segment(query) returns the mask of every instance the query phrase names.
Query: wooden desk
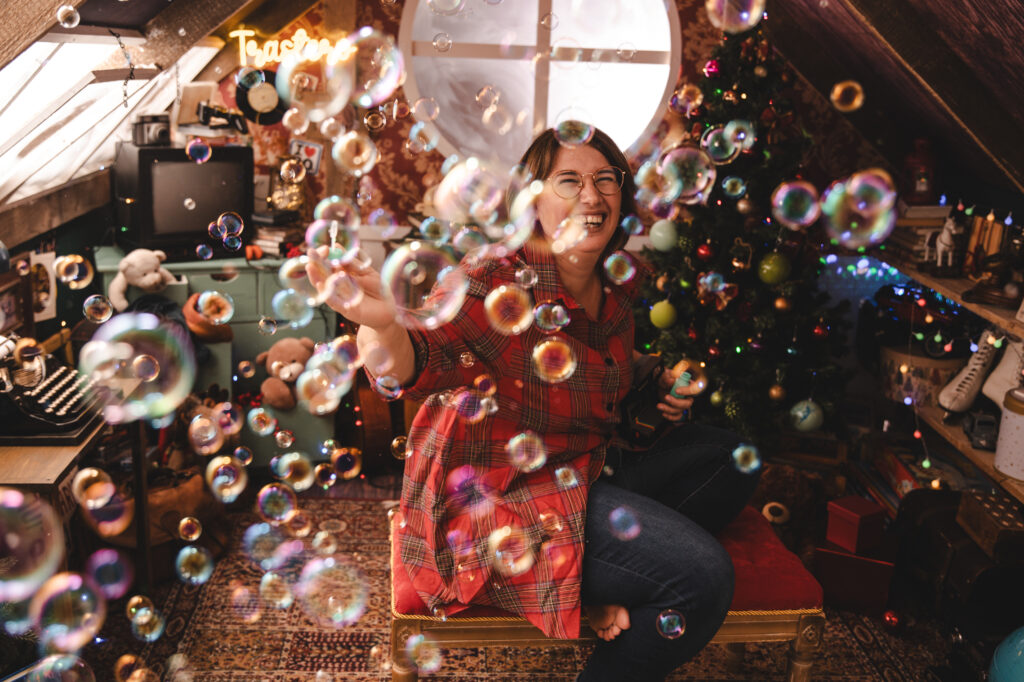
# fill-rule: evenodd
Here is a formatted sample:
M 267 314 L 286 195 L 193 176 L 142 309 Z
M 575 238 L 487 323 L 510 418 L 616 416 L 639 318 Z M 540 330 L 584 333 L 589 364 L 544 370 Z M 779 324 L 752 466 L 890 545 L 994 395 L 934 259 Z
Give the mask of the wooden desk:
M 78 459 L 81 454 L 94 444 L 106 423 L 101 420 L 81 443 L 74 445 L 54 445 L 40 446 L 26 445 L 0 446 L 0 485 L 12 486 L 43 494 L 50 493 L 55 485 L 59 484 Z

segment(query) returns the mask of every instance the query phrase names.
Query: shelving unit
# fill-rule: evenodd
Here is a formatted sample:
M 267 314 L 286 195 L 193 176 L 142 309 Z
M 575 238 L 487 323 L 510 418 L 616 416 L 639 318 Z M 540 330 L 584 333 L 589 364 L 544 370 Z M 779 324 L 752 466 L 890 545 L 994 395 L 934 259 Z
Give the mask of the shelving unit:
M 971 280 L 959 278 L 936 278 L 900 261 L 890 260 L 890 264 L 904 274 L 926 287 L 950 299 L 1017 338 L 1024 338 L 1024 324 L 1015 319 L 1015 311 L 1006 308 L 963 301 L 963 293 L 975 285 Z M 947 441 L 998 485 L 1019 501 L 1024 503 L 1024 482 L 1009 477 L 994 468 L 994 453 L 973 448 L 958 424 L 954 425 L 944 423 L 942 419 L 944 411 L 937 407 L 920 407 L 918 411 L 921 418 L 939 435 Z

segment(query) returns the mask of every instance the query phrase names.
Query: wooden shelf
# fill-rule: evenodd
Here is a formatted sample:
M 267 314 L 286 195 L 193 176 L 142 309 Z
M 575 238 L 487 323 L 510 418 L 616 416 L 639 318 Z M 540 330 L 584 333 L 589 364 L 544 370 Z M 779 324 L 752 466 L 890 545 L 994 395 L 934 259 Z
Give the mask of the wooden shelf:
M 1007 308 L 963 301 L 962 294 L 976 285 L 973 281 L 963 278 L 937 278 L 921 271 L 910 265 L 893 260 L 886 259 L 883 254 L 882 258 L 903 273 L 921 284 L 946 297 L 997 326 L 1018 339 L 1024 338 L 1024 324 L 1015 319 L 1016 311 Z
M 1019 501 L 1024 503 L 1024 482 L 1010 477 L 994 468 L 994 453 L 973 448 L 958 424 L 946 424 L 941 420 L 944 412 L 941 408 L 933 407 L 920 407 L 918 411 L 919 415 L 931 428 L 952 445 L 987 476 Z

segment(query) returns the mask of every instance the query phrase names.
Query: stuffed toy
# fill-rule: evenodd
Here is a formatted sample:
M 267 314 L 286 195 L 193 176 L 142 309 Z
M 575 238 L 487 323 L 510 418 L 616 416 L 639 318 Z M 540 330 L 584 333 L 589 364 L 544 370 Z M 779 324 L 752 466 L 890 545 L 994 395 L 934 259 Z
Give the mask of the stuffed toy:
M 214 324 L 207 315 L 199 311 L 198 307 L 199 293 L 193 293 L 188 299 L 183 307 L 183 312 L 188 328 L 199 340 L 210 343 L 229 342 L 233 341 L 233 331 L 231 326 L 227 324 Z
M 304 370 L 306 363 L 313 354 L 315 344 L 309 337 L 300 338 L 283 338 L 276 342 L 266 351 L 260 353 L 255 361 L 264 366 L 269 376 L 261 383 L 261 391 L 263 395 L 263 403 L 277 409 L 286 410 L 292 409 L 298 404 L 293 384 Z
M 161 265 L 167 255 L 161 250 L 152 250 L 140 248 L 130 252 L 123 257 L 119 265 L 119 271 L 108 286 L 108 297 L 117 312 L 123 312 L 128 306 L 126 293 L 129 286 L 133 286 L 147 293 L 156 293 L 162 291 L 169 284 L 176 281 L 175 276 Z
M 783 463 L 770 463 L 765 465 L 761 478 L 749 504 L 759 510 L 773 525 L 774 530 L 785 546 L 793 552 L 809 567 L 813 561 L 815 544 L 824 539 L 828 516 L 827 512 L 828 484 L 820 473 L 806 471 Z

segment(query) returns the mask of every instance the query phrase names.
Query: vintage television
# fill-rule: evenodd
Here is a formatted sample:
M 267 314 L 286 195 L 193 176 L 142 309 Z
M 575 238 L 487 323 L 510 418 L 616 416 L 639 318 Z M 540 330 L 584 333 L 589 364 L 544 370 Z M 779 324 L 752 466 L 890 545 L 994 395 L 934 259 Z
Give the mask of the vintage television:
M 166 251 L 170 263 L 196 259 L 196 245 L 203 243 L 211 245 L 215 257 L 240 257 L 242 251 L 231 251 L 209 236 L 208 225 L 224 212 L 231 211 L 240 214 L 246 226 L 241 235 L 244 244 L 249 241 L 254 203 L 253 151 L 251 147 L 232 146 L 214 147 L 210 159 L 201 165 L 188 158 L 184 148 L 164 147 L 139 147 L 127 142 L 119 142 L 116 151 L 113 188 L 116 219 L 115 231 L 117 244 L 126 251 L 139 247 Z

